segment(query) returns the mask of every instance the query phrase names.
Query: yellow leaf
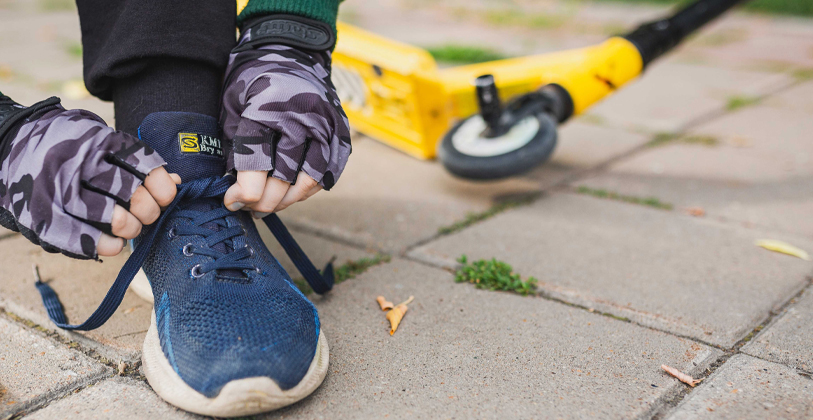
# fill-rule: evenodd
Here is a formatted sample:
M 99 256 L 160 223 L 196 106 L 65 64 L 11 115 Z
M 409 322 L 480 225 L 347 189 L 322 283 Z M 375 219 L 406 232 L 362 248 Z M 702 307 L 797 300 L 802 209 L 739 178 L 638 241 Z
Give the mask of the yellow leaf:
M 771 251 L 782 253 L 800 258 L 807 261 L 811 260 L 809 255 L 806 251 L 784 242 L 776 240 L 763 239 L 755 242 L 756 245 Z
M 386 298 L 382 296 L 378 296 L 376 299 L 382 310 L 382 311 L 386 311 L 392 309 L 393 309 L 394 305 L 392 302 L 386 300 Z
M 391 324 L 391 328 L 390 335 L 393 335 L 397 329 L 403 317 L 406 313 L 408 309 L 407 305 L 415 298 L 412 295 L 408 300 L 397 305 L 394 308 L 387 312 L 386 317 Z
M 406 305 L 401 304 L 387 312 L 386 317 L 391 325 L 391 329 L 390 334 L 392 336 L 397 329 L 403 317 L 408 309 Z

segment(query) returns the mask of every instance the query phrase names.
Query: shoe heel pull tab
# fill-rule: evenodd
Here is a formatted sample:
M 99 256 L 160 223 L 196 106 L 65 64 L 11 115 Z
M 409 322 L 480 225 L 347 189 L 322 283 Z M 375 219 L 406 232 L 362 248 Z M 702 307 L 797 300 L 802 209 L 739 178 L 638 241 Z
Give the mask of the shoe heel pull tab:
M 334 284 L 334 279 L 332 265 L 332 261 L 328 263 L 324 270 L 320 273 L 294 239 L 277 215 L 272 213 L 262 219 L 297 268 L 314 291 L 318 294 L 323 294 L 331 290 Z

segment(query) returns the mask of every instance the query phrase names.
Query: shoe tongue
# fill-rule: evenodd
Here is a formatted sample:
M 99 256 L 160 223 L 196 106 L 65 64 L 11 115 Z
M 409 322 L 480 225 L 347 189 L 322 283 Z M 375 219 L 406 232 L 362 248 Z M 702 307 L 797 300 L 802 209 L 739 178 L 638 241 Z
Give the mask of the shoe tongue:
M 226 160 L 217 120 L 210 116 L 195 113 L 177 112 L 156 112 L 148 115 L 143 121 L 139 128 L 139 138 L 145 143 L 154 149 L 167 162 L 166 170 L 171 173 L 177 173 L 184 182 L 207 177 L 220 177 L 226 173 Z

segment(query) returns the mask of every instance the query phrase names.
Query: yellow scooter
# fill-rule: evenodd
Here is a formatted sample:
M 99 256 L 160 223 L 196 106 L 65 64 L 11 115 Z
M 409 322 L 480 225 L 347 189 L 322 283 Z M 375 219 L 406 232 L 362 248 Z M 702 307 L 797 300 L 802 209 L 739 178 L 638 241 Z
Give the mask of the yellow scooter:
M 423 49 L 384 38 L 340 22 L 338 26 L 338 43 L 333 58 L 333 80 L 351 124 L 357 130 L 418 158 L 431 159 L 437 155 L 451 174 L 470 179 L 497 179 L 522 173 L 546 161 L 552 153 L 557 140 L 556 127 L 620 88 L 640 74 L 649 63 L 675 47 L 688 35 L 742 1 L 738 0 L 697 0 L 670 17 L 645 24 L 625 35 L 612 37 L 599 45 L 574 50 L 439 69 L 431 55 Z

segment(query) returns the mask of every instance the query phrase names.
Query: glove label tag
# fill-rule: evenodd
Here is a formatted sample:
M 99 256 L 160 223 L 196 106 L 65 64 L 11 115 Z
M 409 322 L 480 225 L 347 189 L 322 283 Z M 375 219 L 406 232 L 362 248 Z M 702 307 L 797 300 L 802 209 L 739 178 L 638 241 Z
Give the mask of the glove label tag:
M 253 47 L 254 45 L 279 44 L 293 47 L 319 51 L 330 49 L 335 43 L 335 38 L 332 27 L 322 22 L 293 15 L 272 15 L 253 20 L 247 23 L 243 29 L 243 33 L 250 32 L 250 40 L 237 47 L 236 51 Z
M 218 157 L 223 157 L 224 153 L 222 147 L 221 139 L 206 135 L 194 133 L 178 133 L 180 148 L 181 153 L 195 153 Z

